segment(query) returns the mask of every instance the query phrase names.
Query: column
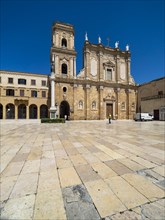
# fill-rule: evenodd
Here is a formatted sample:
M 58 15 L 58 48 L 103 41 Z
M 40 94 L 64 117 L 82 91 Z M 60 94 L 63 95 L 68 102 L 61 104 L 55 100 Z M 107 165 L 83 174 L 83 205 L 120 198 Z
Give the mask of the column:
M 51 81 L 51 102 L 50 113 L 50 117 L 51 119 L 55 119 L 56 117 L 57 108 L 55 106 L 55 74 L 52 72 L 50 79 Z
M 27 104 L 26 109 L 26 119 L 29 119 L 29 106 Z
M 87 47 L 84 53 L 84 62 L 85 74 L 85 78 L 87 79 L 91 78 L 89 76 L 89 53 L 90 53 L 88 48 Z
M 103 108 L 104 108 L 103 103 L 103 86 L 100 86 L 99 89 L 99 119 L 102 120 L 104 119 L 104 115 Z
M 85 103 L 86 101 L 85 112 L 86 110 L 85 116 L 86 120 L 89 120 L 90 118 L 90 86 L 91 85 L 87 84 L 85 90 L 86 94 L 85 97 L 86 98 Z
M 15 105 L 15 119 L 18 119 L 18 105 Z
M 118 96 L 119 91 L 120 93 L 120 88 L 116 88 L 115 90 L 116 98 L 116 103 L 114 104 L 116 104 L 115 108 L 116 110 L 115 115 L 115 119 L 118 119 L 118 113 L 119 115 L 118 109 L 118 105 L 119 105 L 118 101 L 119 103 L 118 99 L 119 101 Z
M 3 109 L 3 119 L 6 119 L 6 106 L 4 104 Z
M 76 104 L 77 98 L 77 84 L 74 84 L 73 87 L 73 109 L 74 115 L 74 119 L 78 119 L 77 116 L 76 114 L 75 116 L 75 114 L 77 107 L 77 102 Z
M 119 64 L 120 66 L 119 61 L 120 60 L 119 55 L 116 55 L 116 81 L 118 84 L 119 80 L 120 71 L 120 67 Z
M 98 79 L 99 81 L 103 81 L 103 65 L 102 60 L 103 54 L 100 50 L 99 55 L 99 70 Z
M 73 66 L 74 72 L 73 75 L 74 73 L 74 78 L 76 78 L 76 57 L 74 57 L 73 60 Z
M 40 106 L 37 106 L 37 119 L 40 119 Z
M 129 96 L 130 90 L 128 89 L 126 89 L 125 93 L 126 91 L 126 119 L 129 119 Z
M 73 65 L 73 58 L 70 58 L 70 77 L 73 77 L 73 70 L 74 72 Z
M 55 73 L 58 74 L 59 74 L 59 59 L 58 55 L 55 55 Z
M 127 76 L 126 74 L 127 80 L 128 85 L 129 84 L 130 72 L 130 59 L 129 57 L 126 61 L 126 72 Z

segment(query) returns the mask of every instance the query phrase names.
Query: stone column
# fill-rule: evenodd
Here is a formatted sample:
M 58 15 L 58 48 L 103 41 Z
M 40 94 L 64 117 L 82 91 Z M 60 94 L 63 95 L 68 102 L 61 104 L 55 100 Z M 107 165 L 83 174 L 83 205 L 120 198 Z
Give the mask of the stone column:
M 74 78 L 76 78 L 76 57 L 74 57 L 73 60 L 73 64 L 74 72 L 73 70 Z
M 58 74 L 59 74 L 59 59 L 58 55 L 55 55 L 55 73 Z
M 116 110 L 115 115 L 116 113 L 115 118 L 118 119 L 118 115 L 119 113 L 118 108 L 119 110 L 118 105 L 119 105 L 118 101 L 119 103 L 118 93 L 120 92 L 120 88 L 116 88 L 115 90 L 116 98 L 116 103 L 114 104 L 116 104 L 115 108 Z
M 127 89 L 125 90 L 126 94 L 126 119 L 129 119 L 129 97 L 130 89 Z
M 98 79 L 99 81 L 103 81 L 103 64 L 102 60 L 103 54 L 100 50 L 99 55 L 99 70 Z
M 119 55 L 116 55 L 116 75 L 115 73 L 116 77 L 115 79 L 118 84 L 119 81 L 120 72 L 120 68 L 119 59 L 120 61 Z
M 37 119 L 40 119 L 40 106 L 37 106 L 37 110 L 38 108 L 37 113 Z
M 26 109 L 26 119 L 29 119 L 29 106 L 27 104 Z
M 90 86 L 88 83 L 85 88 L 85 94 L 86 92 L 85 97 L 85 116 L 86 120 L 89 120 L 90 118 Z
M 3 109 L 3 119 L 6 119 L 6 106 L 4 104 Z
M 52 72 L 50 79 L 51 83 L 51 102 L 50 113 L 50 117 L 51 119 L 55 119 L 56 118 L 56 114 L 57 108 L 55 106 L 55 74 Z
M 130 58 L 127 58 L 126 61 L 126 76 L 127 82 L 129 85 L 130 72 Z
M 73 64 L 73 58 L 70 58 L 70 77 L 73 77 L 73 71 L 74 73 Z
M 85 78 L 87 79 L 91 78 L 89 76 L 89 55 L 90 53 L 88 48 L 87 47 L 84 53 L 84 60 L 85 74 Z
M 15 119 L 18 119 L 18 105 L 15 105 Z
M 102 120 L 104 119 L 104 112 L 103 99 L 103 86 L 100 86 L 99 89 L 99 119 Z
M 73 109 L 74 115 L 74 119 L 79 119 L 75 117 L 77 117 L 77 115 L 75 115 L 75 114 L 77 107 L 77 101 L 76 103 L 77 99 L 77 84 L 74 84 L 73 87 Z

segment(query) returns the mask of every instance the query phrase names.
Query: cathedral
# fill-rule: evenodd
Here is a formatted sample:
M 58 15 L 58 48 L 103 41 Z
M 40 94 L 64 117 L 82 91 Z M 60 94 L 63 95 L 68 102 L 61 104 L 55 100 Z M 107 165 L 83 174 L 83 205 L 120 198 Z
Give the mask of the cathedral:
M 106 119 L 110 113 L 113 119 L 133 119 L 134 114 L 136 111 L 136 98 L 137 88 L 130 72 L 130 52 L 127 44 L 125 51 L 120 50 L 117 41 L 114 48 L 102 46 L 100 36 L 98 40 L 98 44 L 89 43 L 87 33 L 85 36 L 85 40 L 83 50 L 83 67 L 77 75 L 76 72 L 76 53 L 74 45 L 74 29 L 72 25 L 58 22 L 53 24 L 52 31 L 51 63 L 52 69 L 50 79 L 51 98 L 50 115 L 51 118 L 58 117 L 63 117 L 66 115 L 68 119 L 79 120 L 93 120 Z
M 136 110 L 137 94 L 137 87 L 131 74 L 131 56 L 128 44 L 124 51 L 119 48 L 119 44 L 117 41 L 114 48 L 102 45 L 100 36 L 98 39 L 98 44 L 94 44 L 89 41 L 86 33 L 83 49 L 83 67 L 78 74 L 76 71 L 76 61 L 75 38 L 73 25 L 60 22 L 55 22 L 52 27 L 52 45 L 50 49 L 50 59 L 51 71 L 50 76 L 41 74 L 25 73 L 6 71 L 0 71 L 0 90 L 1 94 L 0 107 L 0 119 L 13 118 L 17 119 L 22 118 L 28 119 L 48 117 L 53 118 L 62 118 L 66 117 L 67 120 L 101 120 L 106 119 L 110 113 L 113 119 L 133 119 Z

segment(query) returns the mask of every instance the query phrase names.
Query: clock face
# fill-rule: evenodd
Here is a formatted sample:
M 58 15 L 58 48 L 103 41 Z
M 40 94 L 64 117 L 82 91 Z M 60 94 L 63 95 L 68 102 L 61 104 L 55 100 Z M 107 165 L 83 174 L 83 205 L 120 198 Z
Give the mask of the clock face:
M 92 76 L 96 76 L 97 74 L 97 62 L 93 57 L 91 60 L 91 72 Z

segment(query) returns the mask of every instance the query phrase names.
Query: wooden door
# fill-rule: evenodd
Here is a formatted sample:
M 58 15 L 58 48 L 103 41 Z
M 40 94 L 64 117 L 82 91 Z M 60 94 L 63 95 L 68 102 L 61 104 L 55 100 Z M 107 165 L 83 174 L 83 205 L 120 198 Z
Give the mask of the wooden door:
M 108 104 L 107 102 L 106 107 L 106 115 L 107 119 L 110 113 L 113 119 L 113 104 Z

